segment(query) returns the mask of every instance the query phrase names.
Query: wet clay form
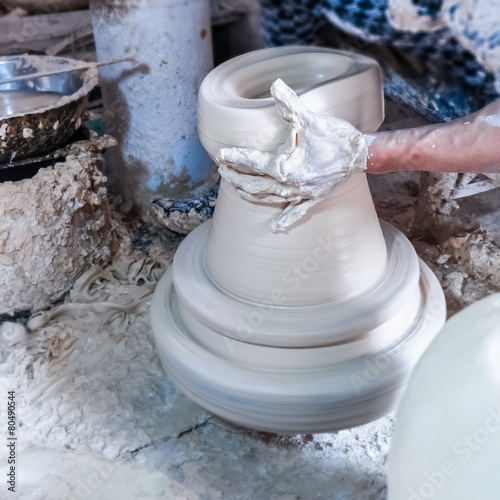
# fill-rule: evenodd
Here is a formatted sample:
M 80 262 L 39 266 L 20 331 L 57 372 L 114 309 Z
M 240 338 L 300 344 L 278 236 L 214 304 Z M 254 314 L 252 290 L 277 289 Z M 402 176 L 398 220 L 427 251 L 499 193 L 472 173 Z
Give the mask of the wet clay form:
M 397 230 L 377 219 L 365 174 L 356 174 L 336 187 L 331 195 L 316 205 L 286 232 L 274 233 L 269 229 L 271 219 L 283 210 L 283 204 L 267 205 L 243 200 L 230 183 L 222 182 L 213 220 L 194 230 L 180 246 L 172 266 L 159 283 L 152 303 L 152 325 L 162 362 L 167 372 L 185 394 L 210 411 L 240 425 L 280 433 L 312 433 L 332 431 L 365 423 L 389 412 L 399 398 L 413 366 L 445 322 L 445 304 L 440 285 L 429 269 L 420 261 L 409 241 Z M 273 151 L 287 138 L 288 126 L 278 115 L 268 92 L 272 82 L 279 77 L 292 87 L 313 111 L 346 119 L 363 132 L 375 131 L 383 120 L 383 101 L 380 71 L 376 63 L 364 57 L 315 47 L 286 47 L 259 51 L 238 57 L 211 71 L 200 88 L 199 129 L 201 139 L 212 158 L 221 147 L 241 146 Z

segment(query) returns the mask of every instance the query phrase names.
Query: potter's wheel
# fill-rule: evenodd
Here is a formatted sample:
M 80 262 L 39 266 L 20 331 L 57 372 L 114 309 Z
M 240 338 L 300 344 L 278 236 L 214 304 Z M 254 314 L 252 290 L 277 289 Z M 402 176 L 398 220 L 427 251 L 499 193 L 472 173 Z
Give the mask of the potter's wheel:
M 152 302 L 152 326 L 163 367 L 182 391 L 199 404 L 227 420 L 252 428 L 281 433 L 314 433 L 332 431 L 366 423 L 389 412 L 397 401 L 416 362 L 445 322 L 445 300 L 438 281 L 426 265 L 420 261 L 410 243 L 401 232 L 377 219 L 365 174 L 357 174 L 337 186 L 330 196 L 315 205 L 301 221 L 286 232 L 275 234 L 269 230 L 270 221 L 284 209 L 283 204 L 267 205 L 243 200 L 228 182 L 222 181 L 213 220 L 197 228 L 180 245 L 172 266 L 159 283 Z M 380 73 L 374 60 L 322 48 L 286 47 L 249 53 L 219 66 L 206 77 L 200 89 L 199 122 L 200 139 L 212 157 L 221 146 L 248 146 L 270 151 L 286 137 L 287 125 L 275 115 L 274 104 L 264 93 L 278 76 L 298 90 L 303 100 L 315 111 L 340 116 L 364 132 L 376 130 L 383 119 L 383 102 Z
M 402 316 L 391 319 L 362 334 L 354 329 L 360 317 L 351 317 L 350 338 L 336 340 L 335 312 L 342 308 L 352 310 L 353 303 L 328 304 L 315 313 L 324 318 L 331 317 L 330 335 L 323 334 L 323 339 L 330 337 L 330 344 L 319 347 L 291 348 L 272 347 L 253 343 L 257 339 L 250 335 L 244 340 L 237 340 L 221 334 L 191 315 L 189 304 L 178 296 L 174 282 L 176 268 L 185 258 L 195 256 L 195 267 L 202 264 L 203 252 L 192 252 L 204 248 L 211 223 L 206 223 L 191 233 L 179 248 L 179 257 L 159 283 L 152 304 L 152 325 L 161 361 L 169 375 L 183 392 L 203 407 L 228 420 L 251 428 L 280 433 L 315 433 L 333 431 L 366 423 L 387 413 L 399 398 L 412 368 L 444 323 L 445 311 L 441 288 L 437 279 L 422 261 L 417 263 L 419 274 L 416 294 L 406 292 L 407 304 Z M 389 272 L 384 283 L 378 284 L 367 294 L 376 305 L 379 295 L 392 295 L 397 303 L 401 296 L 389 290 L 394 287 L 404 290 L 405 279 L 395 284 Z M 237 302 L 233 297 L 226 296 L 214 313 L 220 317 L 219 327 L 227 321 L 226 308 L 234 308 Z M 314 313 L 308 307 L 288 311 L 299 324 L 308 321 L 314 325 Z M 386 224 L 386 232 L 396 248 L 406 245 L 407 239 L 399 232 Z M 380 319 L 374 306 L 371 318 L 365 316 L 364 323 L 375 325 Z M 258 304 L 240 303 L 242 318 Z M 287 308 L 281 308 L 278 315 L 268 326 L 279 323 L 287 313 Z M 207 295 L 193 298 L 192 302 L 206 298 L 210 307 L 214 298 Z M 382 317 L 396 304 L 389 304 L 378 311 Z M 392 259 L 398 259 L 404 256 L 404 252 L 394 252 Z M 212 285 L 216 300 L 222 292 Z M 275 337 L 285 343 L 283 332 Z M 294 331 L 289 340 L 297 338 Z

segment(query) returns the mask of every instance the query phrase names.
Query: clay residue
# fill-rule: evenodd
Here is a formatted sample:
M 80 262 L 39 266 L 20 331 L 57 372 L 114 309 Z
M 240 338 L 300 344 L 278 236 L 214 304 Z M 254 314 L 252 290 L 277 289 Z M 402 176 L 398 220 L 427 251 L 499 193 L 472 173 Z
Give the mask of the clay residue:
M 208 193 L 204 193 L 197 198 L 184 200 L 180 199 L 168 199 L 161 198 L 153 201 L 150 208 L 152 220 L 160 225 L 165 227 L 174 232 L 180 234 L 187 234 L 212 217 L 216 201 L 218 190 L 218 183 Z
M 145 239 L 146 252 L 123 248 L 110 266 L 93 265 L 76 281 L 62 304 L 32 315 L 27 324 L 5 323 L 0 329 L 0 388 L 17 390 L 18 404 L 26 409 L 19 417 L 24 429 L 23 436 L 25 442 L 45 448 L 73 450 L 83 453 L 93 453 L 110 458 L 131 453 L 158 440 L 175 437 L 208 416 L 198 406 L 182 397 L 166 377 L 156 353 L 149 322 L 149 306 L 156 283 L 170 264 L 179 241 L 176 237 L 156 237 L 149 231 L 142 236 L 136 233 L 136 246 L 141 247 Z
M 52 168 L 41 169 L 33 178 L 15 182 L 0 183 L 0 315 L 47 307 L 66 293 L 79 275 L 94 263 L 106 264 L 110 260 L 114 240 L 104 177 L 98 168 L 101 162 L 87 153 L 83 153 L 78 156 L 69 156 L 64 163 L 58 163 Z
M 444 290 L 449 317 L 465 307 L 487 296 L 500 291 L 500 248 L 499 243 L 500 227 L 498 223 L 498 208 L 496 191 L 478 194 L 461 200 L 455 200 L 450 197 L 453 183 L 445 178 L 435 178 L 433 183 L 424 182 L 419 184 L 419 173 L 399 173 L 380 176 L 369 176 L 375 203 L 379 216 L 402 230 L 410 239 L 418 254 L 429 266 L 438 278 Z M 422 199 L 427 205 L 425 218 L 420 211 Z
M 158 223 L 175 232 L 181 234 L 188 234 L 201 224 L 207 220 L 202 213 L 198 212 L 194 207 L 187 212 L 174 211 L 170 212 L 161 205 L 153 203 L 151 206 L 151 212 L 158 222 Z
M 443 253 L 447 255 L 464 269 L 468 275 L 478 280 L 485 281 L 500 289 L 500 248 L 488 232 L 480 229 L 471 232 L 467 232 L 460 235 L 451 236 L 440 244 Z

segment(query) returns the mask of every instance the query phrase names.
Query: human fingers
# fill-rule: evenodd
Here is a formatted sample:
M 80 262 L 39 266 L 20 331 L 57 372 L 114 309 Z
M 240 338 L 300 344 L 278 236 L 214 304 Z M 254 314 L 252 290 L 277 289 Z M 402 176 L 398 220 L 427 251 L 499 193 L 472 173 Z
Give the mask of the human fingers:
M 283 212 L 272 220 L 270 227 L 272 232 L 284 231 L 304 216 L 308 210 L 320 201 L 322 199 L 308 199 L 295 203 L 290 203 Z
M 240 173 L 221 163 L 219 167 L 219 172 L 221 176 L 236 187 L 252 195 L 260 196 L 264 197 L 268 195 L 275 195 L 280 197 L 282 201 L 288 201 L 292 199 L 300 198 L 300 188 L 296 186 L 290 186 L 282 184 L 271 177 L 262 175 L 253 175 Z
M 258 151 L 254 149 L 238 148 L 223 148 L 218 151 L 215 158 L 216 163 L 220 166 L 222 165 L 226 165 L 237 171 L 244 173 L 261 173 L 266 174 L 268 165 L 274 156 L 272 153 Z
M 303 122 L 307 115 L 311 113 L 307 107 L 303 103 L 295 92 L 281 79 L 277 79 L 272 85 L 270 91 L 273 98 L 276 104 L 277 109 L 281 116 L 287 121 L 292 122 L 298 131 L 302 128 Z
M 294 196 L 287 199 L 277 195 L 271 194 L 250 194 L 240 189 L 237 189 L 238 194 L 244 199 L 251 202 L 257 203 L 274 204 L 291 203 L 295 203 L 300 202 L 301 196 Z

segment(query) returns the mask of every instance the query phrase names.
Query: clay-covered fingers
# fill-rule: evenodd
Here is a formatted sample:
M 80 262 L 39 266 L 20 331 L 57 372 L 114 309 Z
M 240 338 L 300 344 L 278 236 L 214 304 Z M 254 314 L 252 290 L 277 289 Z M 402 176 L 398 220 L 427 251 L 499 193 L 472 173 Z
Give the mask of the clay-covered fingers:
M 216 163 L 220 166 L 225 165 L 236 171 L 244 173 L 249 173 L 268 174 L 267 167 L 272 160 L 274 156 L 272 153 L 258 151 L 250 149 L 233 147 L 235 148 L 223 148 L 219 150 L 215 158 Z
M 309 199 L 297 202 L 291 202 L 280 215 L 274 218 L 271 222 L 271 230 L 274 232 L 285 230 L 304 216 L 311 207 L 318 203 L 322 199 Z
M 283 119 L 293 123 L 297 130 L 301 130 L 303 122 L 307 115 L 311 113 L 309 109 L 305 106 L 296 93 L 281 79 L 277 79 L 272 85 L 270 91 L 273 98 L 276 104 L 276 107 Z
M 324 116 L 322 119 L 328 123 L 329 132 L 334 131 L 336 137 L 351 137 L 356 135 L 361 134 L 351 123 L 343 119 L 336 117 L 328 116 Z
M 280 196 L 272 194 L 250 194 L 245 191 L 241 189 L 237 189 L 237 193 L 244 199 L 251 202 L 259 203 L 272 204 L 293 203 L 297 203 L 301 200 L 301 196 L 292 197 L 285 199 Z
M 279 150 L 267 167 L 267 174 L 277 180 L 279 183 L 290 184 L 289 180 L 297 169 L 301 169 L 303 165 L 304 154 L 304 150 L 296 148 L 289 152 L 282 152 Z
M 264 197 L 268 195 L 275 195 L 281 198 L 281 201 L 288 201 L 294 199 L 300 199 L 301 195 L 300 187 L 292 185 L 284 185 L 273 178 L 265 175 L 254 175 L 241 173 L 236 171 L 227 165 L 221 164 L 219 167 L 219 172 L 222 177 L 233 185 L 249 194 Z

